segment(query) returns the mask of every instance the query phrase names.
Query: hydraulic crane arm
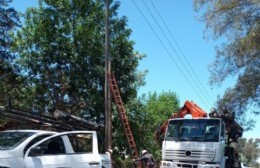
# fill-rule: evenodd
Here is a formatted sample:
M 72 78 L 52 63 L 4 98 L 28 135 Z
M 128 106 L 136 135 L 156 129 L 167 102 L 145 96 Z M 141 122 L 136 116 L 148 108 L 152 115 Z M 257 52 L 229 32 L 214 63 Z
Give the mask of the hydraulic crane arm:
M 196 104 L 194 102 L 190 101 L 186 101 L 183 107 L 177 113 L 173 113 L 171 117 L 166 121 L 162 124 L 156 132 L 156 139 L 159 140 L 159 138 L 163 136 L 166 130 L 168 124 L 168 120 L 174 118 L 183 118 L 187 115 L 189 114 L 193 117 L 191 118 L 202 118 L 207 117 L 207 113 Z

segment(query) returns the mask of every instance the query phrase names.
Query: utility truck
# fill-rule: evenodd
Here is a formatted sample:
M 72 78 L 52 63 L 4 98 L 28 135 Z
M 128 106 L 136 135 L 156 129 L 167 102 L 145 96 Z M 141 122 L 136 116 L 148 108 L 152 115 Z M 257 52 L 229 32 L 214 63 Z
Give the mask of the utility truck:
M 160 166 L 162 168 L 240 168 L 240 162 L 239 164 L 238 154 L 235 150 L 234 146 L 238 138 L 242 136 L 242 128 L 235 122 L 234 117 L 229 111 L 225 110 L 221 112 L 217 112 L 214 108 L 211 112 L 208 117 L 207 113 L 194 103 L 190 101 L 186 101 L 185 104 L 178 113 L 174 113 L 160 128 L 156 133 L 157 140 L 158 139 L 163 136 L 164 138 L 162 144 L 162 160 Z M 183 118 L 190 113 L 191 118 Z

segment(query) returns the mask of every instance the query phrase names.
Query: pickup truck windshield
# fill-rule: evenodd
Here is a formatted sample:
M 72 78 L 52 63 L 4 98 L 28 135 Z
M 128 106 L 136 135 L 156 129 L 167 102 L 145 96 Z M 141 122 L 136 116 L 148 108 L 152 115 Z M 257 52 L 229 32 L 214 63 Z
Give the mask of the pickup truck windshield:
M 220 120 L 214 119 L 180 119 L 176 120 L 173 120 L 169 121 L 168 127 L 166 135 L 165 140 L 184 141 L 192 141 L 213 142 L 218 142 L 219 138 L 220 122 Z
M 25 140 L 29 137 L 33 135 L 34 134 L 36 133 L 32 132 L 0 132 L 0 150 L 10 150 L 15 148 Z

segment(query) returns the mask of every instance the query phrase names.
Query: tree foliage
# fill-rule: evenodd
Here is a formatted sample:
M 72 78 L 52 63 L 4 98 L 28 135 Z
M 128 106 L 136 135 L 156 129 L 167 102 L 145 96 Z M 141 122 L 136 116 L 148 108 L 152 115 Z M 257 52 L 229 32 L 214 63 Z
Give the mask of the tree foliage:
M 25 23 L 23 29 L 20 29 L 15 36 L 15 44 L 12 49 L 18 52 L 19 56 L 18 63 L 23 70 L 22 74 L 27 80 L 28 86 L 30 86 L 30 96 L 34 99 L 26 105 L 37 111 L 51 111 L 55 109 L 63 110 L 75 114 L 85 114 L 88 120 L 104 123 L 104 93 L 105 65 L 104 53 L 105 35 L 105 18 L 104 1 L 96 0 L 89 0 L 85 1 L 79 0 L 39 0 L 39 7 L 28 8 L 25 14 Z M 136 69 L 139 61 L 143 57 L 133 51 L 133 42 L 128 39 L 132 31 L 127 27 L 127 19 L 124 17 L 117 17 L 117 11 L 119 7 L 119 2 L 111 3 L 110 28 L 112 69 L 115 73 L 118 82 L 122 87 L 122 94 L 123 100 L 126 104 L 132 98 L 136 97 L 136 90 L 142 82 L 143 78 Z
M 260 151 L 260 139 L 249 139 L 243 138 L 239 140 L 238 145 L 237 147 L 241 156 L 241 162 L 246 163 L 249 165 L 251 165 L 257 167 L 257 165 L 256 160 L 258 159 Z M 258 165 L 259 167 L 259 164 Z
M 153 118 L 152 117 L 153 122 L 150 124 L 153 124 L 153 127 L 160 125 L 170 117 L 173 113 L 177 111 L 180 105 L 179 104 L 178 95 L 177 97 L 176 93 L 170 91 L 168 92 L 163 92 L 159 94 L 156 92 L 153 93 L 149 93 L 146 101 L 147 105 L 146 110 Z
M 153 153 L 156 158 L 159 159 L 161 158 L 161 146 L 160 142 L 157 142 L 155 138 L 155 132 L 158 128 L 160 126 L 174 113 L 179 111 L 179 100 L 177 94 L 171 91 L 170 91 L 168 92 L 156 93 L 158 92 L 149 93 L 147 97 L 145 96 L 144 95 L 143 99 L 145 106 L 145 119 L 146 119 L 144 123 L 145 127 L 142 128 L 144 131 L 142 135 L 148 135 L 144 138 L 142 138 L 142 142 L 141 144 L 144 149 L 146 149 L 152 153 Z
M 161 146 L 160 142 L 157 142 L 155 138 L 155 132 L 159 126 L 165 122 L 173 113 L 178 111 L 179 107 L 179 101 L 177 95 L 172 91 L 159 93 L 155 92 L 151 93 L 142 95 L 139 99 L 133 99 L 126 105 L 126 109 L 130 126 L 140 155 L 141 150 L 145 149 L 154 155 L 158 162 L 161 158 Z M 129 160 L 124 157 L 130 155 L 130 151 L 123 131 L 121 123 L 117 114 L 115 114 L 113 120 L 113 142 L 115 149 L 113 155 L 115 158 L 116 165 L 119 167 L 123 167 L 124 164 L 131 164 L 131 159 L 129 163 Z
M 211 74 L 210 83 L 213 84 L 219 84 L 229 77 L 237 76 L 237 80 L 234 87 L 227 89 L 224 95 L 219 102 L 219 106 L 227 106 L 237 113 L 239 118 L 243 118 L 243 116 L 248 109 L 258 114 L 259 114 L 260 74 L 260 8 L 260 2 L 256 0 L 194 0 L 194 9 L 201 14 L 201 19 L 206 23 L 206 28 L 215 39 L 221 39 L 222 43 L 216 47 L 216 58 L 214 62 L 210 67 Z
M 15 31 L 13 30 L 17 27 L 16 23 L 19 23 L 19 19 L 17 11 L 13 8 L 9 7 L 9 5 L 11 1 L 9 0 L 1 0 L 0 3 L 0 102 L 3 106 L 4 105 L 7 98 L 5 97 L 12 97 L 19 82 L 17 72 L 18 74 L 18 68 L 13 64 L 15 57 L 15 55 L 11 52 L 10 51 L 10 47 L 12 43 L 12 40 L 10 36 L 10 31 Z

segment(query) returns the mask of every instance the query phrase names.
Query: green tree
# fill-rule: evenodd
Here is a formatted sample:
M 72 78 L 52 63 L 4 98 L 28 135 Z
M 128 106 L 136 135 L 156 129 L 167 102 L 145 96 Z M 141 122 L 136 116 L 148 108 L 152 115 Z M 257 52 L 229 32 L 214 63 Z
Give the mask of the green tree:
M 0 105 L 5 105 L 7 98 L 8 97 L 15 96 L 13 95 L 15 91 L 15 90 L 18 86 L 19 81 L 18 80 L 18 67 L 13 64 L 15 58 L 14 54 L 10 52 L 10 47 L 12 43 L 12 40 L 10 36 L 10 31 L 12 31 L 17 27 L 16 23 L 19 23 L 19 19 L 18 14 L 13 8 L 9 7 L 9 5 L 11 1 L 9 0 L 1 0 L 0 3 L 0 56 Z
M 228 106 L 232 111 L 236 112 L 238 118 L 242 119 L 248 109 L 256 114 L 259 114 L 260 72 L 260 19 L 260 3 L 256 0 L 229 0 L 225 1 L 221 0 L 194 0 L 194 8 L 201 16 L 202 21 L 204 21 L 206 25 L 206 30 L 210 32 L 209 34 L 215 39 L 221 39 L 222 43 L 216 47 L 216 59 L 210 67 L 211 74 L 210 83 L 213 84 L 220 84 L 229 77 L 236 76 L 238 77 L 234 87 L 227 89 L 225 93 L 218 102 L 219 107 Z
M 104 123 L 104 88 L 103 90 L 105 72 L 104 70 L 105 18 L 104 1 L 98 0 L 95 1 L 91 0 L 84 1 L 80 0 L 39 0 L 39 8 L 28 8 L 25 14 L 25 24 L 23 28 L 16 33 L 15 40 L 15 44 L 12 49 L 17 51 L 20 57 L 18 63 L 23 69 L 23 74 L 26 78 L 31 89 L 30 95 L 34 98 L 27 106 L 37 111 L 42 111 L 58 109 L 67 111 L 74 114 L 79 114 L 87 116 L 87 119 L 100 123 Z M 138 63 L 142 56 L 132 50 L 134 43 L 128 39 L 132 31 L 127 27 L 127 21 L 126 17 L 117 17 L 117 11 L 119 7 L 119 3 L 115 2 L 111 2 L 110 19 L 111 55 L 112 69 L 115 73 L 118 83 L 122 86 L 121 90 L 123 99 L 125 103 L 136 96 L 136 90 L 142 82 L 143 78 L 137 70 Z
M 241 161 L 241 162 L 245 163 L 246 161 L 244 160 L 246 160 L 244 155 L 245 151 L 244 147 L 245 149 L 245 143 L 246 145 L 247 139 L 245 138 L 240 138 L 237 143 L 237 148 L 236 148 L 238 153 L 239 153 Z
M 143 135 L 147 135 L 147 137 L 146 138 L 142 138 L 142 142 L 141 144 L 143 148 L 153 153 L 157 160 L 161 158 L 161 146 L 160 142 L 156 141 L 155 136 L 155 132 L 158 128 L 160 126 L 167 120 L 168 120 L 171 115 L 176 112 L 178 112 L 180 106 L 179 104 L 179 100 L 177 94 L 171 91 L 167 92 L 163 92 L 158 94 L 157 92 L 149 93 L 147 97 L 145 96 L 144 95 L 146 121 L 144 123 L 145 127 L 143 127 L 144 131 Z
M 257 167 L 257 165 L 256 161 L 258 158 L 258 157 L 260 150 L 259 145 L 260 139 L 252 139 L 252 138 L 247 140 L 246 138 L 243 138 L 239 139 L 237 146 L 238 153 L 240 154 L 240 161 L 243 163 L 247 163 L 245 164 Z
M 260 143 L 260 139 L 251 139 L 253 138 L 246 140 L 247 139 L 243 140 L 242 141 L 241 146 L 240 146 L 242 150 L 240 150 L 241 153 L 243 157 L 242 158 L 242 162 L 245 163 L 249 164 L 250 165 L 255 165 L 256 163 L 256 158 L 257 160 L 260 152 L 259 143 Z
M 144 142 L 144 137 L 147 141 L 148 137 L 147 136 L 147 131 L 148 127 L 144 127 L 148 122 L 145 110 L 145 104 L 139 99 L 132 99 L 132 100 L 128 102 L 125 106 L 129 123 L 136 145 L 139 154 L 143 147 L 143 143 L 147 143 L 148 142 Z M 132 161 L 131 155 L 131 151 L 127 142 L 127 140 L 119 117 L 118 112 L 115 112 L 113 118 L 112 122 L 113 138 L 112 137 L 113 143 L 113 159 L 115 163 L 114 167 L 132 167 L 133 162 Z M 113 110 L 117 110 L 115 106 L 113 106 Z M 139 136 L 141 135 L 142 137 Z
M 179 101 L 177 96 L 174 92 L 168 91 L 170 92 L 163 92 L 159 94 L 156 92 L 143 95 L 137 99 L 133 99 L 126 105 L 126 109 L 129 121 L 130 126 L 136 143 L 137 149 L 140 155 L 141 150 L 145 149 L 152 153 L 159 162 L 161 155 L 161 146 L 160 142 L 157 142 L 155 138 L 155 133 L 156 129 L 168 119 L 173 113 L 178 111 L 179 107 Z M 128 157 L 126 160 L 125 156 L 130 156 L 130 151 L 125 137 L 121 123 L 118 116 L 116 112 L 113 119 L 113 144 L 115 148 L 113 155 L 116 163 L 115 165 L 119 167 L 127 167 L 126 165 L 130 166 L 132 163 L 131 158 Z

